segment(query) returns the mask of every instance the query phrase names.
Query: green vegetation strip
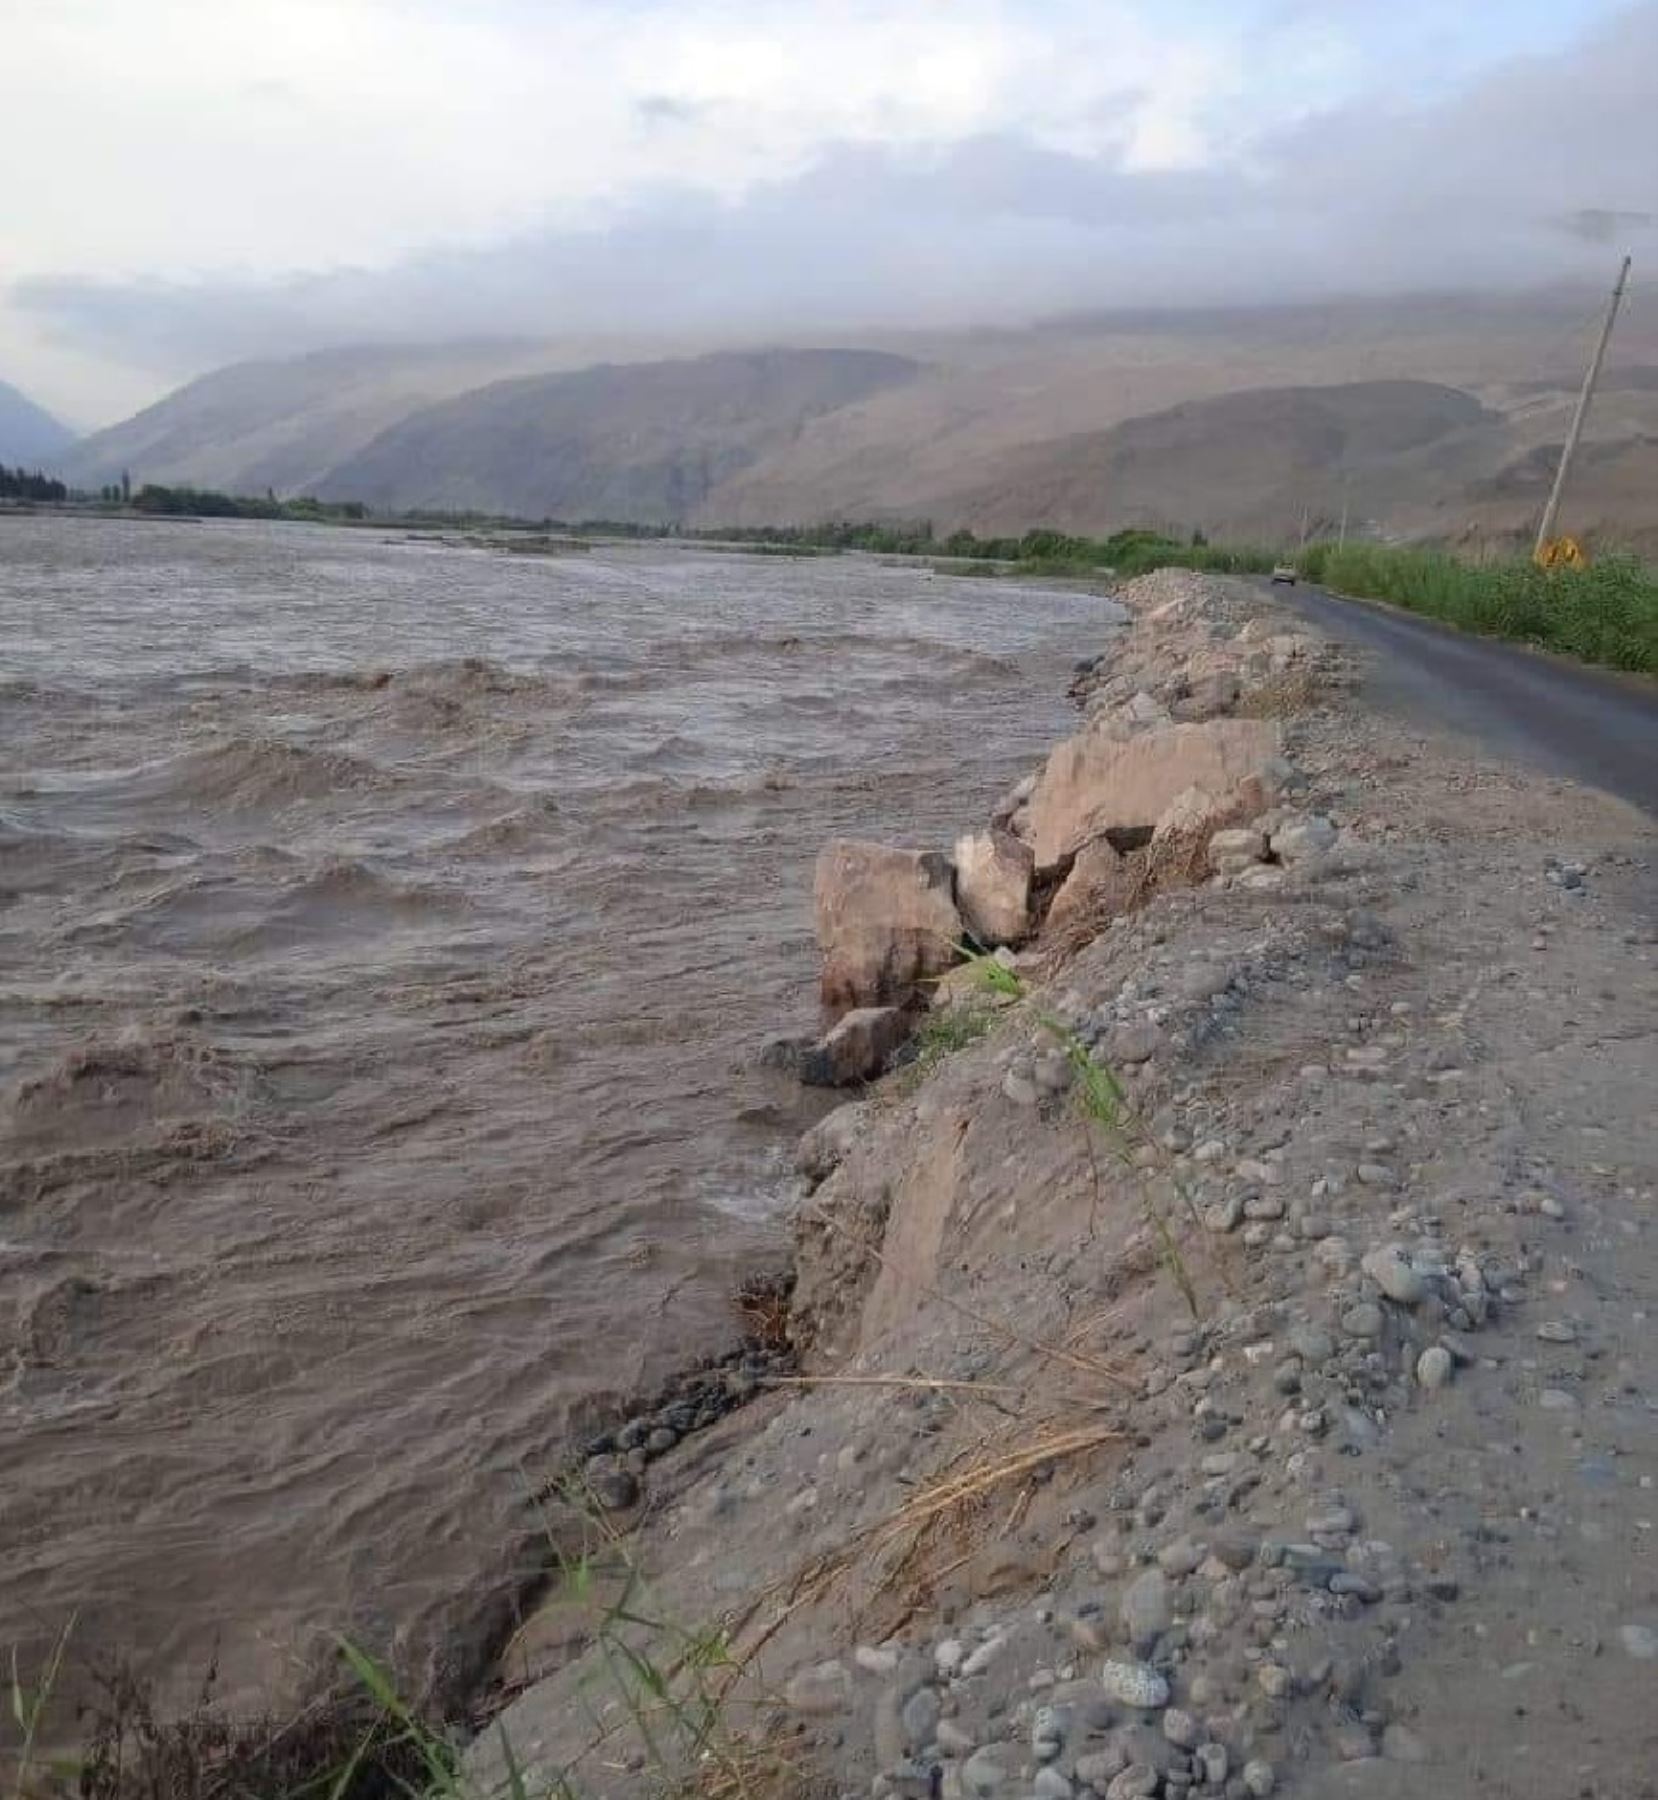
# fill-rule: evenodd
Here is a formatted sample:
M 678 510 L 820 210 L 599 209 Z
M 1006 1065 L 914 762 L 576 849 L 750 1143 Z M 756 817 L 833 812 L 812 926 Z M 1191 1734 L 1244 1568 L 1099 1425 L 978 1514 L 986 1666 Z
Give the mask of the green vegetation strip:
M 1301 577 L 1347 595 L 1379 599 L 1475 633 L 1514 640 L 1620 670 L 1658 674 L 1658 578 L 1632 557 L 1609 555 L 1585 569 L 1541 570 L 1529 561 L 1513 560 L 1475 566 L 1440 551 L 1372 545 L 1314 544 L 1297 558 Z

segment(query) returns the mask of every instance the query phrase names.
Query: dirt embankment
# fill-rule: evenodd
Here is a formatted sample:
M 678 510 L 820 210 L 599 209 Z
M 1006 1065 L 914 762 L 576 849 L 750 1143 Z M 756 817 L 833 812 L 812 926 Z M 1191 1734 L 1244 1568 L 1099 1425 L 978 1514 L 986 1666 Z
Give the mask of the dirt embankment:
M 794 1324 L 807 1373 L 651 1462 L 646 1502 L 521 1631 L 503 1671 L 516 1697 L 470 1759 L 486 1786 L 517 1763 L 587 1795 L 650 1792 L 676 1766 L 705 1791 L 1068 1800 L 1297 1794 L 1636 1798 L 1658 1768 L 1658 1347 L 1650 1322 L 1658 1270 L 1658 980 L 1650 819 L 1591 792 L 1516 771 L 1368 710 L 1341 657 L 1274 615 L 1257 589 L 1193 576 L 1154 576 L 1124 592 L 1136 621 L 1077 681 L 1085 734 L 1004 809 L 1001 828 L 1032 851 L 991 859 L 1029 874 L 1025 947 L 942 982 L 899 1067 L 821 1125 L 804 1147 Z M 1213 718 L 1268 721 L 1283 738 L 1225 792 L 1186 789 L 1109 846 L 1088 771 L 1154 756 L 1147 741 Z M 1082 869 L 1088 891 L 1056 918 L 1057 895 Z

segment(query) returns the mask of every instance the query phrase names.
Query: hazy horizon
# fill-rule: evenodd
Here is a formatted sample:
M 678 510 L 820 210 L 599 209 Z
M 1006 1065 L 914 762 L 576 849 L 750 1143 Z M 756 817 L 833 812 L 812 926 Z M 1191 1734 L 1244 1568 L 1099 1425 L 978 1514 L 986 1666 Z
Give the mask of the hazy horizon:
M 53 144 L 12 201 L 0 303 L 0 375 L 82 429 L 106 424 L 223 363 L 349 344 L 581 336 L 680 345 L 1005 324 L 1100 308 L 1218 305 L 1604 284 L 1620 252 L 1653 242 L 1648 172 L 1658 164 L 1658 0 L 1517 0 L 1499 19 L 1447 17 L 1427 0 L 1256 0 L 1228 7 L 1199 0 L 893 0 L 687 0 L 630 4 L 352 0 L 160 0 L 142 13 L 112 14 L 86 0 L 40 9 L 0 0 L 12 13 L 0 92 L 18 140 Z

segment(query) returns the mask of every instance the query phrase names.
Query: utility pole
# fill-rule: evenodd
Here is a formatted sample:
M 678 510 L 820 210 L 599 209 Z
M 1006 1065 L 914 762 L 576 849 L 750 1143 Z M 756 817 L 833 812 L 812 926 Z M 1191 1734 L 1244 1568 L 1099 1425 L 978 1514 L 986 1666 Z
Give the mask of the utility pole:
M 1338 547 L 1344 547 L 1347 533 L 1350 501 L 1350 477 L 1343 476 L 1343 502 L 1338 537 Z
M 1587 372 L 1567 438 L 1564 445 L 1552 489 L 1541 520 L 1534 548 L 1534 555 L 1540 555 L 1552 536 L 1571 463 L 1578 448 L 1595 388 L 1599 378 L 1618 311 L 1624 294 L 1632 260 L 1626 255 L 1623 260 L 1596 347 Z

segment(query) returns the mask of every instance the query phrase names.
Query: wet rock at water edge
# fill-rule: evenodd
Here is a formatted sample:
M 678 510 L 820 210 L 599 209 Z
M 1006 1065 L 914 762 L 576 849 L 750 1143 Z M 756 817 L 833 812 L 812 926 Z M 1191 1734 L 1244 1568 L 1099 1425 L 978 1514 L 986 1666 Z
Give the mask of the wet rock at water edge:
M 813 1185 L 827 1178 L 847 1155 L 863 1129 L 867 1115 L 864 1103 L 855 1101 L 837 1108 L 822 1119 L 801 1138 L 796 1155 L 796 1169 Z
M 892 1055 L 910 1036 L 910 1016 L 900 1008 L 891 1006 L 858 1008 L 846 1013 L 824 1038 L 801 1055 L 798 1076 L 808 1086 L 841 1087 L 872 1080 L 883 1071 Z
M 819 989 L 826 1014 L 833 1019 L 854 1009 L 914 1004 L 924 997 L 925 983 L 954 965 L 963 925 L 953 897 L 954 871 L 948 859 L 935 853 L 909 851 L 853 839 L 833 839 L 820 852 L 815 873 L 814 896 L 817 936 L 824 957 Z
M 612 1512 L 626 1511 L 636 1505 L 641 1495 L 640 1484 L 635 1475 L 614 1455 L 592 1457 L 585 1466 L 583 1478 L 586 1490 L 601 1509 Z

